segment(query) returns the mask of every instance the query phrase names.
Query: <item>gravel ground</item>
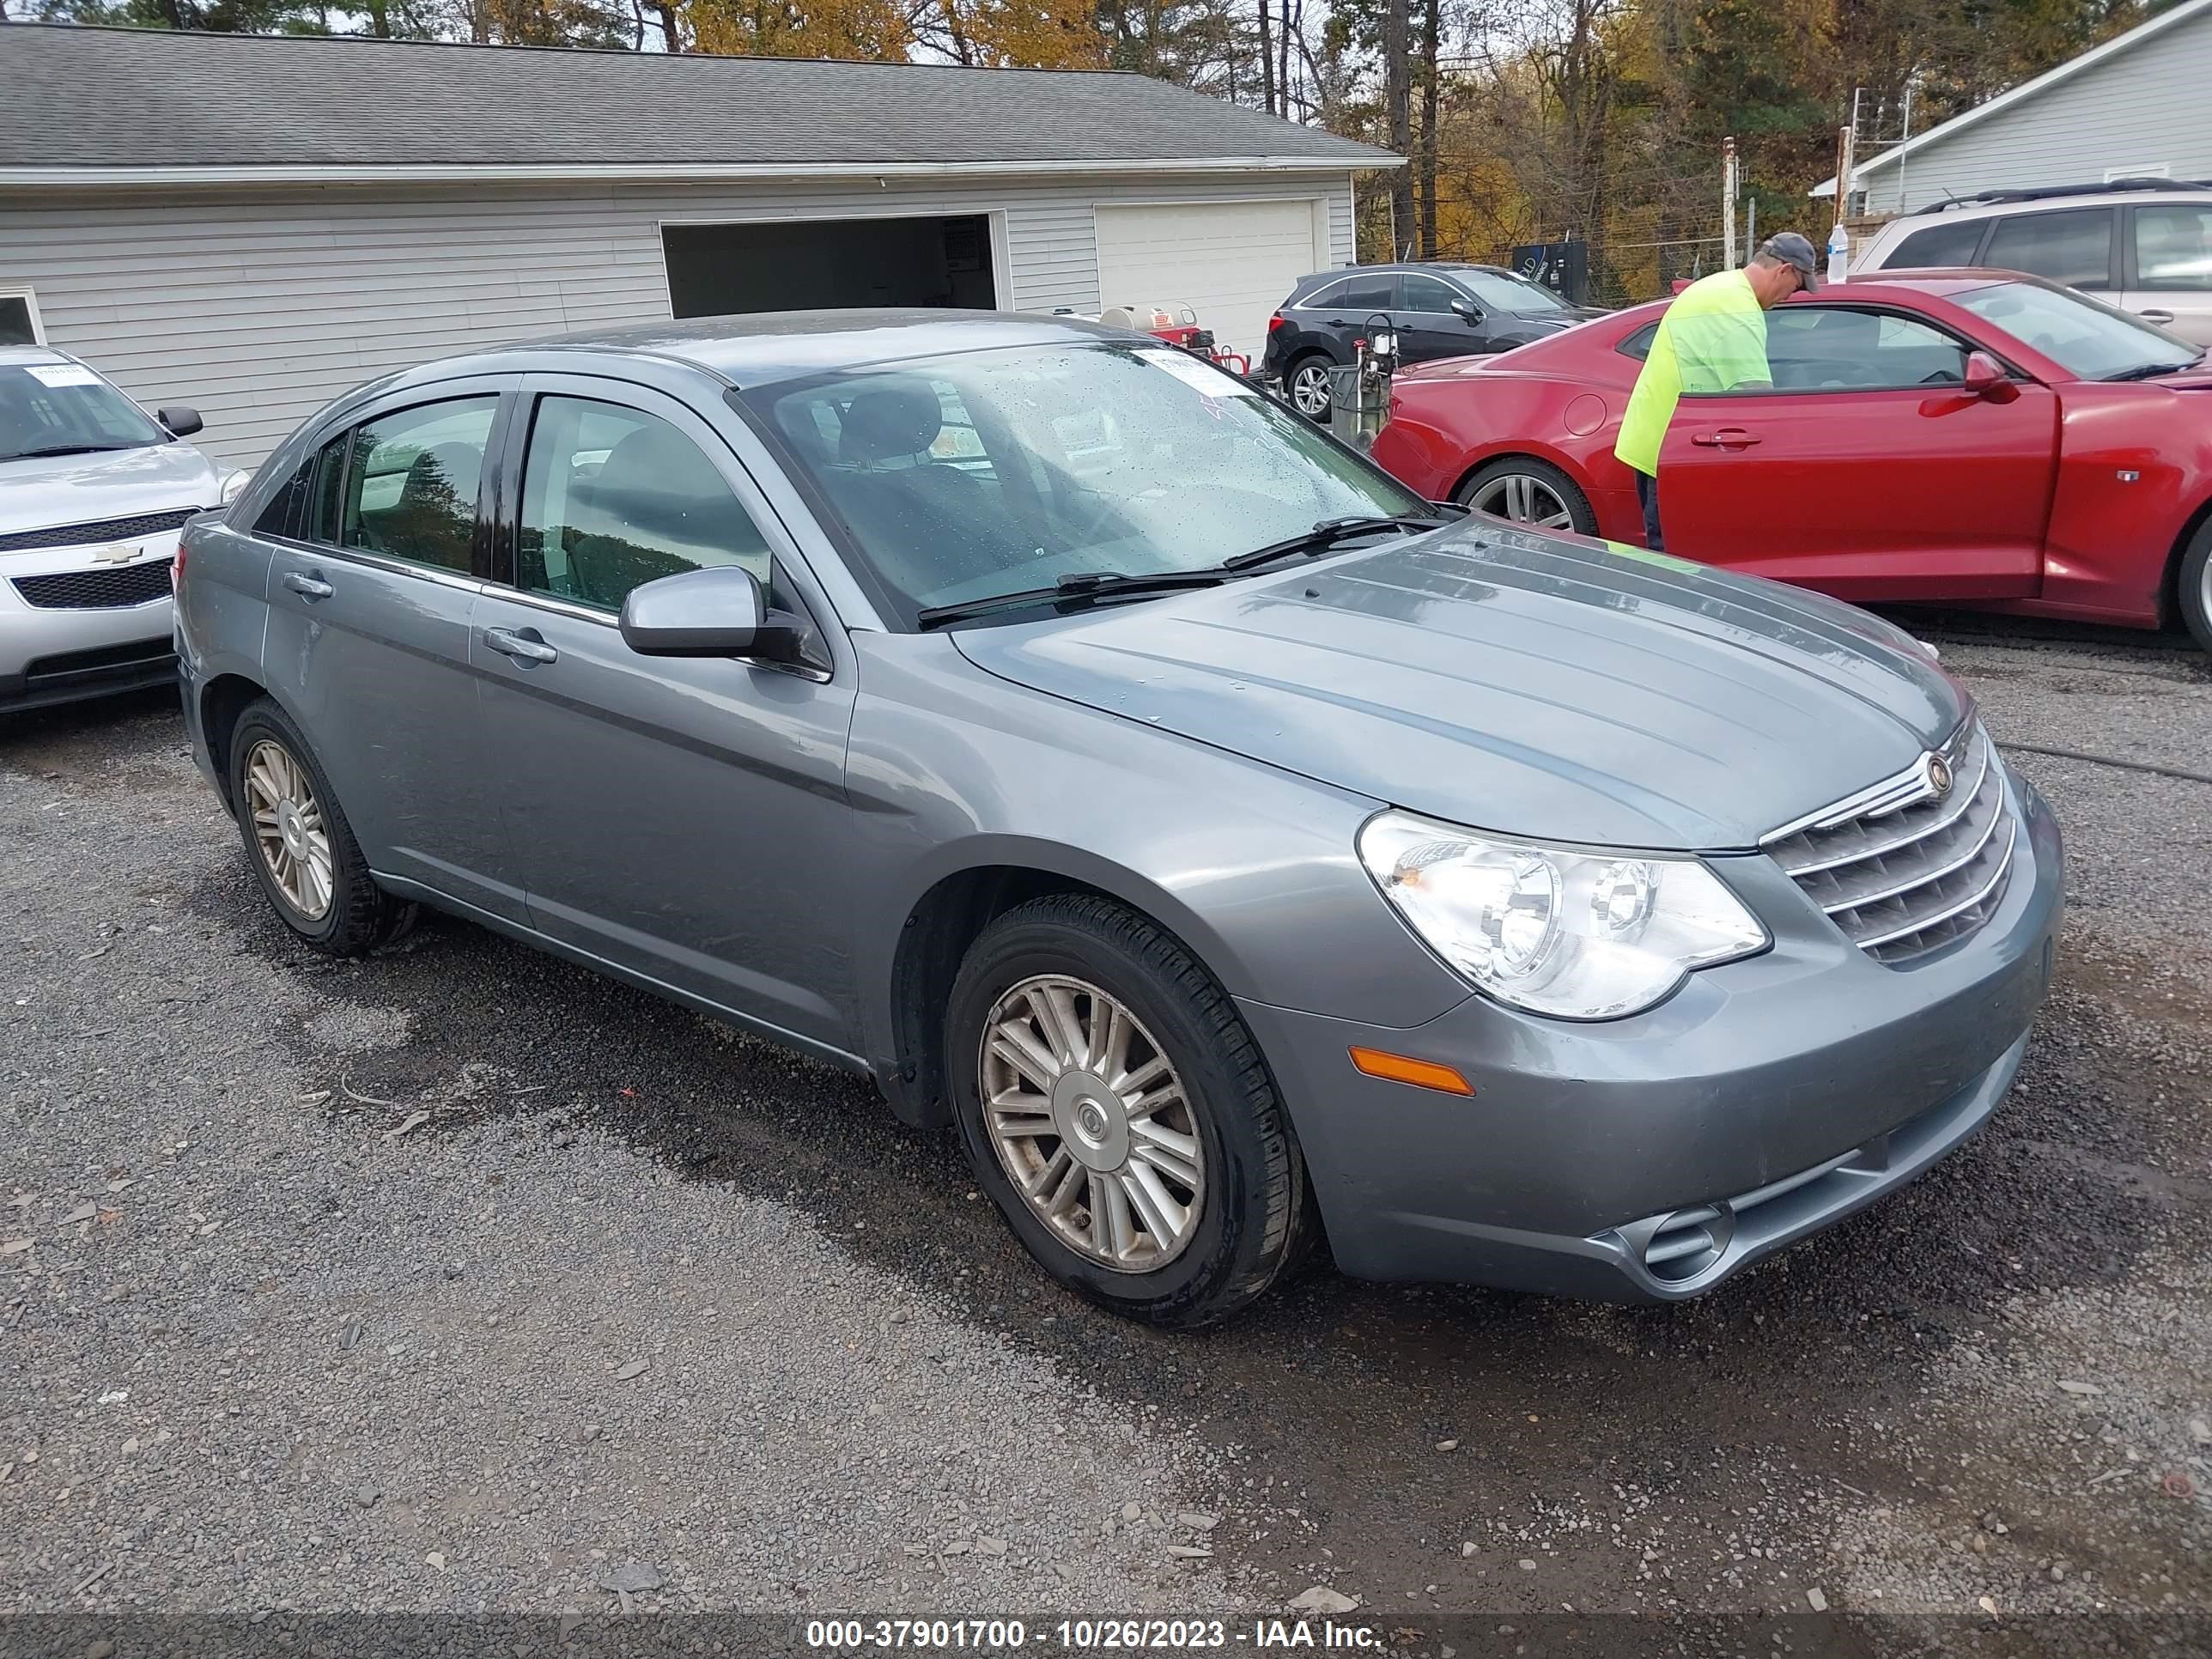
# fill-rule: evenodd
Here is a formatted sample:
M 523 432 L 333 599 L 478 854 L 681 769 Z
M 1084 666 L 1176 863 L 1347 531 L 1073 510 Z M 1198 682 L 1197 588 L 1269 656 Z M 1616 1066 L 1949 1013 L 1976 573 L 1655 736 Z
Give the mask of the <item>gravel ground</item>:
M 398 951 L 342 967 L 295 951 L 264 908 L 166 703 L 150 698 L 0 725 L 0 1132 L 8 1147 L 0 1268 L 0 1609 L 600 1611 L 651 1608 L 1250 1611 L 1322 1583 L 1412 1629 L 1455 1611 L 2212 1611 L 2212 784 L 2014 750 L 2069 831 L 2070 908 L 2057 982 L 2014 1097 L 1978 1140 L 1897 1199 L 1686 1307 L 1604 1310 L 1475 1291 L 1372 1287 L 1318 1271 L 1227 1332 L 1167 1338 L 1098 1316 L 1039 1279 L 970 1187 L 951 1141 L 901 1129 L 856 1082 L 458 923 L 434 918 Z M 1923 617 L 2005 743 L 2075 750 L 2212 775 L 2212 672 L 2200 656 L 2132 636 Z

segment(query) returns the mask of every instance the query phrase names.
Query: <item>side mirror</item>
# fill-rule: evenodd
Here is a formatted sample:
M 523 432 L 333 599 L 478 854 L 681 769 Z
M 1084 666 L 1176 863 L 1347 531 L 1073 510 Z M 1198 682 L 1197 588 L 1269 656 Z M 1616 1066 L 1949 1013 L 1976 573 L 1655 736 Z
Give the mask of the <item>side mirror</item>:
M 1469 301 L 1463 299 L 1455 299 L 1450 302 L 1450 309 L 1470 326 L 1479 325 L 1484 320 L 1484 313 L 1480 308 Z
M 779 641 L 788 647 L 796 645 L 796 632 L 788 621 L 769 611 L 762 583 L 750 570 L 740 566 L 721 566 L 683 572 L 643 584 L 627 595 L 620 617 L 619 629 L 626 644 L 640 655 L 668 657 L 777 657 Z
M 190 406 L 176 405 L 157 409 L 155 412 L 157 421 L 173 435 L 179 438 L 190 436 L 204 429 L 204 422 L 198 411 Z
M 2008 402 L 2018 397 L 2018 389 L 2012 378 L 2002 364 L 1988 353 L 1978 350 L 1969 354 L 1963 367 L 1962 378 L 1963 389 L 1970 395 L 1995 402 Z

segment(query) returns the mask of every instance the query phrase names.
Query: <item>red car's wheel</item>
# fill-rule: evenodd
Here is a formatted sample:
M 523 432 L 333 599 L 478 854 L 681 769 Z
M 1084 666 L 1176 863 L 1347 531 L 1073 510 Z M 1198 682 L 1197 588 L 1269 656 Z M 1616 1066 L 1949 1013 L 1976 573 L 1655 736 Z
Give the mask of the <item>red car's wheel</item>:
M 2182 620 L 2201 648 L 2212 653 L 2212 519 L 2209 519 L 2197 530 L 2181 559 L 2177 579 L 2177 597 Z
M 1458 491 L 1455 499 L 1477 512 L 1537 527 L 1595 535 L 1598 529 L 1596 517 L 1583 491 L 1560 468 L 1531 457 L 1504 457 L 1487 463 L 1469 477 Z

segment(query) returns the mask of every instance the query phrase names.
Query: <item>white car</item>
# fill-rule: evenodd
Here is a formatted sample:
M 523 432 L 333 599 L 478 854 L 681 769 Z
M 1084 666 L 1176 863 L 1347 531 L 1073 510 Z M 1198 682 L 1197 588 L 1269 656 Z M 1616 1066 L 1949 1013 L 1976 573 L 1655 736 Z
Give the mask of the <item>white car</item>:
M 195 514 L 229 501 L 249 479 L 243 471 L 228 471 L 184 440 L 202 428 L 198 412 L 179 405 L 149 414 L 88 366 L 66 353 L 40 346 L 0 345 L 0 713 L 171 683 L 175 676 L 170 572 L 182 525 Z

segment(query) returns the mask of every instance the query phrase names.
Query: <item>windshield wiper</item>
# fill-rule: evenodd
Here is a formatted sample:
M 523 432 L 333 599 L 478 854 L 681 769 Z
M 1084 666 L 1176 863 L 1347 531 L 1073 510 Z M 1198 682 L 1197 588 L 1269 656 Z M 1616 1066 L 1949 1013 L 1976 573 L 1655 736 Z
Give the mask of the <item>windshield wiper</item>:
M 1293 556 L 1316 556 L 1355 537 L 1387 532 L 1422 534 L 1442 527 L 1443 520 L 1408 515 L 1354 517 L 1321 520 L 1304 534 L 1261 546 L 1223 561 L 1218 569 L 1232 572 L 1248 571 Z
M 916 614 L 916 625 L 924 628 L 1024 605 L 1043 604 L 1086 604 L 1100 599 L 1215 586 L 1225 580 L 1225 566 L 1190 570 L 1136 574 L 1106 572 L 1077 572 L 1061 575 L 1053 586 L 1019 590 L 921 609 Z
M 2103 378 L 2108 383 L 2138 381 L 2171 374 L 2197 368 L 2205 363 L 2207 354 L 2200 353 L 2196 357 L 2179 364 L 2154 363 L 2137 366 Z
M 63 444 L 38 447 L 15 452 L 7 459 L 46 458 L 95 453 L 105 453 L 134 447 L 137 446 L 110 444 Z

